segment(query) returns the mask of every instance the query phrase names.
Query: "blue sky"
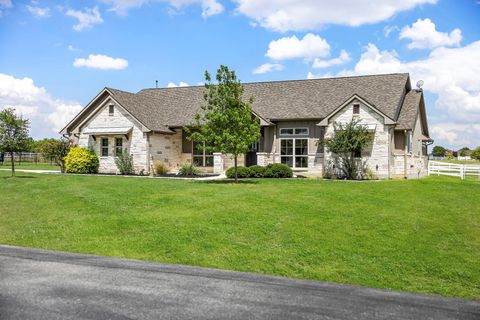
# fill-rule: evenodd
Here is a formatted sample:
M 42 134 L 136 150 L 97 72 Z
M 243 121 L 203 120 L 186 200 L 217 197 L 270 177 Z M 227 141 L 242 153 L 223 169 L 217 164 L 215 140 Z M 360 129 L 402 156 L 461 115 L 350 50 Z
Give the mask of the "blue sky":
M 0 0 L 0 108 L 11 106 L 32 121 L 32 135 L 36 138 L 56 135 L 56 131 L 106 86 L 134 92 L 146 87 L 154 87 L 156 79 L 162 87 L 177 85 L 195 85 L 203 81 L 203 74 L 206 69 L 214 72 L 220 64 L 225 64 L 236 71 L 243 82 L 296 79 L 346 75 L 397 72 L 411 72 L 413 85 L 419 78 L 425 81 L 424 87 L 431 134 L 437 143 L 454 148 L 480 146 L 480 1 L 471 0 L 453 1 L 443 0 L 366 1 L 282 0 L 171 0 L 21 1 Z

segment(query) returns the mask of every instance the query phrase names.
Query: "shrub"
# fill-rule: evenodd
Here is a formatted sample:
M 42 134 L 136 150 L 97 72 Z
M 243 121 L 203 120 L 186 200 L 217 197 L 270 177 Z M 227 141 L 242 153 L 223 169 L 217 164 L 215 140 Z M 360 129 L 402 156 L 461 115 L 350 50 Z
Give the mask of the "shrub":
M 115 158 L 115 163 L 118 169 L 122 175 L 126 175 L 131 174 L 134 172 L 133 161 L 133 157 L 125 150 L 121 152 L 123 153 L 118 154 Z
M 293 176 L 293 172 L 291 168 L 284 164 L 278 163 L 274 163 L 276 164 L 270 164 L 265 167 L 264 177 L 269 178 L 289 178 Z
M 471 152 L 470 156 L 471 158 L 476 160 L 480 160 L 480 147 L 477 147 L 476 149 Z
M 237 166 L 237 177 L 240 178 L 246 178 L 250 177 L 250 172 L 249 168 L 241 166 Z M 235 178 L 235 174 L 234 167 L 230 167 L 226 172 L 227 179 L 228 178 Z
M 88 149 L 79 147 L 75 147 L 70 149 L 70 150 L 65 158 L 66 173 L 81 173 L 79 174 L 98 173 L 99 161 L 98 156 L 92 151 Z
M 155 161 L 154 164 L 154 170 L 156 175 L 162 175 L 166 174 L 169 170 L 169 167 L 165 164 L 160 161 Z
M 186 176 L 195 176 L 200 174 L 200 171 L 194 164 L 190 163 L 186 163 L 182 164 L 179 170 L 179 175 Z
M 260 178 L 264 176 L 265 171 L 265 167 L 257 165 L 253 165 L 255 166 L 248 167 L 250 173 L 249 177 L 258 178 Z

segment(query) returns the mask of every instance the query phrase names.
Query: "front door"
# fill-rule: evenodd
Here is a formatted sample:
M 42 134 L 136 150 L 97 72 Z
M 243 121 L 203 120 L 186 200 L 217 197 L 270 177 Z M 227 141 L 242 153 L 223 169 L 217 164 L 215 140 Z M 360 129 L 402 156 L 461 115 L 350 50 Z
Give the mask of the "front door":
M 251 146 L 250 150 L 246 153 L 245 158 L 245 166 L 247 167 L 255 165 L 257 165 L 257 157 L 258 143 L 253 143 Z

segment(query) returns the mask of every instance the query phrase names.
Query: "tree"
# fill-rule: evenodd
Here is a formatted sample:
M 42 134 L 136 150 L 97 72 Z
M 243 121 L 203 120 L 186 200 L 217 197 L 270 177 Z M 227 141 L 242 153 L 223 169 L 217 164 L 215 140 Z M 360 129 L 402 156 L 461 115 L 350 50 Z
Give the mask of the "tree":
M 458 150 L 459 157 L 460 156 L 465 157 L 470 155 L 471 151 L 468 147 L 464 147 Z
M 479 160 L 480 162 L 480 147 L 478 147 L 472 151 L 470 155 L 471 158 L 477 160 Z
M 15 115 L 15 109 L 11 108 L 8 108 L 0 111 L 0 152 L 10 153 L 11 159 L 11 164 L 12 176 L 15 175 L 14 153 L 24 151 L 28 146 L 29 138 L 28 134 L 29 126 L 29 121 Z
M 253 114 L 251 106 L 254 97 L 250 97 L 247 101 L 241 100 L 244 90 L 234 71 L 229 70 L 227 66 L 221 65 L 217 72 L 216 79 L 219 84 L 213 84 L 209 72 L 205 71 L 205 78 L 207 82 L 205 86 L 208 91 L 203 95 L 207 105 L 202 106 L 203 113 L 197 113 L 194 126 L 195 131 L 187 129 L 187 132 L 191 133 L 190 139 L 195 141 L 204 143 L 203 149 L 210 152 L 220 152 L 223 154 L 230 154 L 234 160 L 235 182 L 238 182 L 237 167 L 237 159 L 239 155 L 244 154 L 249 151 L 250 145 L 260 139 L 260 122 Z
M 373 139 L 373 134 L 364 126 L 359 124 L 359 119 L 355 119 L 345 125 L 334 123 L 334 133 L 332 137 L 325 139 L 325 145 L 329 151 L 336 154 L 340 159 L 340 167 L 346 179 L 355 179 L 358 175 L 358 168 L 355 157 L 355 154 L 362 151 Z
M 446 151 L 447 151 L 444 147 L 440 146 L 434 146 L 432 150 L 432 155 L 438 157 L 444 157 L 446 155 Z
M 68 153 L 70 149 L 71 144 L 68 139 L 56 139 L 50 138 L 52 139 L 44 139 L 41 144 L 37 147 L 38 152 L 42 153 L 43 157 L 59 165 L 63 174 L 65 171 L 65 158 Z

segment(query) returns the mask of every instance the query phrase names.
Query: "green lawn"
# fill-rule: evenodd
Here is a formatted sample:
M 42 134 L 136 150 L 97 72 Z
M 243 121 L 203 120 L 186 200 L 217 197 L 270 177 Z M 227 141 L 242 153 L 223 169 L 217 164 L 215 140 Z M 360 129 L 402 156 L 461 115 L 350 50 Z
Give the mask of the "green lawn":
M 476 160 L 456 160 L 453 159 L 449 160 L 433 160 L 431 161 L 436 161 L 449 163 L 460 164 L 469 164 L 476 165 L 480 164 L 480 161 Z
M 230 183 L 138 178 L 49 175 L 18 173 L 18 178 L 8 178 L 8 172 L 0 171 L 0 243 L 7 244 L 193 265 L 294 277 L 467 298 L 480 298 L 480 182 L 446 177 L 434 177 L 421 180 L 370 182 L 322 181 L 297 179 L 279 180 L 248 180 L 236 185 Z
M 59 166 L 55 164 L 45 163 L 40 163 L 34 164 L 36 163 L 21 162 L 23 163 L 15 163 L 15 167 L 16 169 L 29 170 L 60 170 Z M 5 162 L 2 166 L 0 162 L 0 169 L 11 169 L 11 164 L 6 162 Z

